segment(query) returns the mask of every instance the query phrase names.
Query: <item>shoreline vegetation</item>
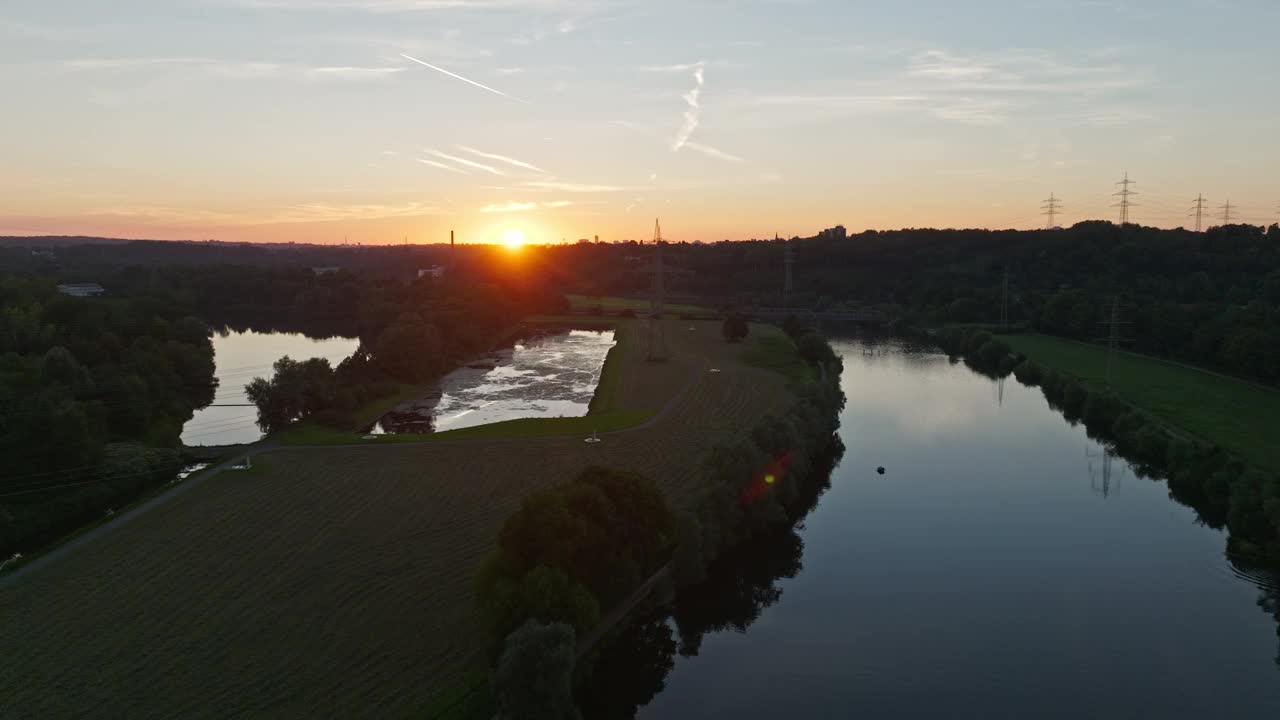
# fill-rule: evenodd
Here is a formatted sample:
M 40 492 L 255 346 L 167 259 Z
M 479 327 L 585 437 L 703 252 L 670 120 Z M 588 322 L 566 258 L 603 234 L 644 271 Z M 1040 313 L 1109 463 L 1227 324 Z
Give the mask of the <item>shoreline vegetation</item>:
M 752 538 L 793 521 L 822 465 L 819 458 L 830 454 L 844 398 L 838 383 L 842 364 L 825 340 L 798 327 L 794 336 L 766 337 L 738 352 L 743 362 L 784 375 L 794 399 L 784 414 L 763 416 L 742 438 L 712 447 L 698 473 L 702 489 L 678 504 L 641 475 L 593 466 L 568 482 L 531 495 L 505 523 L 496 549 L 477 575 L 478 602 L 485 621 L 492 676 L 476 671 L 441 692 L 424 717 L 516 717 L 510 710 L 546 713 L 546 717 L 578 717 L 574 688 L 590 682 L 591 666 L 610 638 L 616 638 L 640 608 L 704 580 L 715 559 Z
M 1091 436 L 1105 443 L 1144 476 L 1165 477 L 1172 498 L 1193 509 L 1207 526 L 1228 529 L 1228 551 L 1240 559 L 1273 567 L 1280 563 L 1280 479 L 1272 469 L 1273 443 L 1255 440 L 1275 419 L 1266 409 L 1274 399 L 1251 384 L 1142 356 L 1119 355 L 1110 382 L 1106 382 L 1106 350 L 1037 335 L 998 337 L 983 329 L 954 327 L 933 331 L 913 330 L 912 335 L 936 344 L 953 357 L 960 357 L 976 371 L 992 377 L 1014 376 L 1022 385 L 1040 388 L 1051 405 L 1073 423 L 1082 422 Z M 1235 422 L 1251 422 L 1262 424 L 1233 437 L 1228 429 Z M 1213 387 L 1211 391 L 1188 393 L 1186 383 L 1193 388 Z

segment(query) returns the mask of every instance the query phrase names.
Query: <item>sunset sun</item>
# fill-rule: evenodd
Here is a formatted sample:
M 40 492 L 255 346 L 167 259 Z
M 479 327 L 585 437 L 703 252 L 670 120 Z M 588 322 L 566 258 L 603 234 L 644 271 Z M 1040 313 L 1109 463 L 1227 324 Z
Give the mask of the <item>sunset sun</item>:
M 526 243 L 526 237 L 524 232 L 519 229 L 507 229 L 502 236 L 502 243 L 509 249 L 518 249 Z

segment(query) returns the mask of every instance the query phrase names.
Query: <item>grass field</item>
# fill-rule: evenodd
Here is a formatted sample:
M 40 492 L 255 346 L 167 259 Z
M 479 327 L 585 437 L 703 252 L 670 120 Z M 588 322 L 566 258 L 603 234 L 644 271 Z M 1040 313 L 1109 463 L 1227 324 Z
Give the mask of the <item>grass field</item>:
M 110 531 L 0 593 L 0 717 L 78 717 L 105 714 L 135 718 L 255 716 L 286 717 L 409 717 L 441 701 L 478 649 L 472 580 L 476 567 L 494 545 L 500 526 L 529 492 L 565 480 L 593 463 L 637 471 L 655 480 L 676 505 L 689 501 L 699 487 L 698 465 L 712 443 L 740 436 L 759 416 L 791 403 L 786 375 L 742 362 L 755 343 L 776 344 L 780 330 L 756 325 L 745 344 L 725 345 L 718 323 L 664 320 L 668 360 L 648 363 L 643 352 L 622 353 L 611 387 L 611 411 L 645 413 L 655 421 L 588 446 L 581 436 L 440 438 L 434 442 L 346 447 L 285 447 L 254 457 L 254 471 L 218 474 L 154 510 Z M 622 330 L 639 343 L 648 338 L 638 321 Z
M 1122 353 L 1117 356 L 1113 385 L 1124 399 L 1186 434 L 1228 449 L 1249 463 L 1280 474 L 1280 392 L 1257 385 L 1135 354 Z M 1081 378 L 1096 388 L 1105 386 L 1107 354 L 1106 348 L 1040 335 L 1010 335 L 999 338 L 1042 366 L 1061 370 Z
M 640 298 L 602 297 L 598 298 L 580 295 L 566 295 L 574 310 L 590 310 L 599 308 L 608 313 L 618 313 L 627 309 L 637 312 L 647 312 L 650 308 L 650 300 Z M 680 313 L 701 314 L 716 313 L 714 309 L 695 305 L 664 303 L 664 308 L 667 313 Z

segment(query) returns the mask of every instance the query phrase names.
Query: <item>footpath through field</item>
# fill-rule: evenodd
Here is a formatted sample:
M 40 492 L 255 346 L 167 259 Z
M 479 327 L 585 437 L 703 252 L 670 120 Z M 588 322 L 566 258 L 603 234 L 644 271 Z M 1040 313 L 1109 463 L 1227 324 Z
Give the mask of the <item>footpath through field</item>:
M 608 435 L 600 445 L 584 444 L 582 436 L 460 440 L 402 444 L 257 449 L 252 472 L 215 473 L 139 508 L 125 522 L 96 530 L 0 588 L 0 670 L 0 717 L 79 717 L 102 712 L 135 718 L 255 716 L 398 717 L 421 707 L 445 672 L 477 649 L 472 578 L 505 521 L 528 493 L 572 477 L 592 463 L 640 472 L 658 482 L 676 504 L 688 499 L 698 486 L 697 468 L 711 445 L 746 432 L 762 414 L 783 409 L 793 399 L 781 374 L 743 363 L 744 346 L 723 343 L 718 323 L 663 320 L 669 360 L 650 364 L 642 351 L 624 354 L 615 392 L 619 405 L 654 414 L 645 425 Z M 633 321 L 619 328 L 643 343 L 643 322 Z M 778 330 L 753 325 L 754 342 Z

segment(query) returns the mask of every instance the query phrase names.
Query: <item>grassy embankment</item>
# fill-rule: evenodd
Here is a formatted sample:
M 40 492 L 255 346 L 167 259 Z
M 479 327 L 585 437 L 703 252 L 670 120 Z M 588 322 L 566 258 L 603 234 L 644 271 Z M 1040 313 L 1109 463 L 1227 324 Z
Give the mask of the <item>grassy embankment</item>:
M 1119 353 L 1113 372 L 1112 388 L 1126 401 L 1179 431 L 1202 441 L 1223 447 L 1248 463 L 1276 473 L 1280 471 L 1280 392 L 1259 385 L 1133 353 Z M 1093 388 L 1102 389 L 1106 384 L 1107 349 L 1098 346 L 1042 335 L 1008 335 L 997 338 L 1040 365 L 1074 375 Z

